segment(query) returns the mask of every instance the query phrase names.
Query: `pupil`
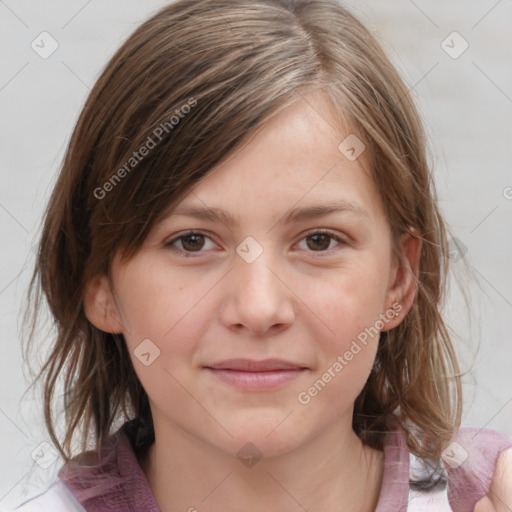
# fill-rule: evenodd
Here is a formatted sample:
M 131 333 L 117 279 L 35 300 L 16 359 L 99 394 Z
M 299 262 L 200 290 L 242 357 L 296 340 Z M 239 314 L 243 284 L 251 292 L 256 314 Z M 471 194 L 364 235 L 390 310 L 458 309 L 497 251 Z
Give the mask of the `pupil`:
M 327 249 L 329 245 L 329 240 L 330 236 L 325 234 L 320 234 L 318 235 L 314 235 L 307 238 L 309 248 L 314 250 L 323 249 Z M 204 242 L 204 236 L 200 234 L 194 234 L 192 235 L 188 235 L 184 237 L 182 243 L 185 249 L 188 250 L 193 251 L 201 248 Z M 313 241 L 313 245 L 316 245 L 316 247 L 311 247 L 308 241 Z
M 308 237 L 308 240 L 312 240 L 316 241 L 313 243 L 317 243 L 319 238 L 322 239 L 327 242 L 326 244 L 324 243 L 320 249 L 324 249 L 328 248 L 329 244 L 329 235 L 321 234 L 317 235 L 314 235 L 310 237 Z M 317 247 L 318 249 L 318 244 Z
M 198 234 L 195 234 L 191 235 L 187 235 L 183 240 L 183 246 L 188 250 L 192 250 L 196 249 L 201 248 L 202 244 L 198 242 L 197 238 L 203 238 L 203 235 Z M 190 244 L 187 242 L 191 240 L 195 240 Z M 187 245 L 191 245 L 188 248 Z

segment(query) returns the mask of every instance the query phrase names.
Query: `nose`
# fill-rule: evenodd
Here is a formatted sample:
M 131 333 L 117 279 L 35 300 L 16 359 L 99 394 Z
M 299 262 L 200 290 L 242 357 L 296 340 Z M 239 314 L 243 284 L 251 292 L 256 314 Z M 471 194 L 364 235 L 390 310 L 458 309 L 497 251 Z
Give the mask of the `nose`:
M 276 262 L 268 256 L 268 251 L 264 251 L 256 260 L 249 263 L 237 256 L 234 263 L 234 268 L 227 275 L 228 282 L 225 288 L 224 302 L 221 311 L 221 322 L 230 329 L 241 331 L 245 328 L 252 334 L 261 335 L 280 332 L 293 323 L 295 316 L 293 305 L 294 294 L 287 285 L 285 277 Z

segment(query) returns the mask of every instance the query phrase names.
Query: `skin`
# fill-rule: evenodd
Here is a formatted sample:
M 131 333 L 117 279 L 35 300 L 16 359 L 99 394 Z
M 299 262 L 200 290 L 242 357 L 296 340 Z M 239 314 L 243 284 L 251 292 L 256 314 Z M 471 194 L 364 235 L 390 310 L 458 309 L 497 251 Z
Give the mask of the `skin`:
M 506 450 L 501 453 L 497 461 L 492 481 L 488 494 L 475 504 L 474 512 L 510 512 L 512 509 L 512 448 Z
M 293 511 L 375 510 L 383 475 L 383 454 L 362 444 L 351 428 L 353 405 L 368 377 L 376 354 L 378 336 L 373 337 L 306 406 L 298 401 L 298 394 L 308 389 L 350 347 L 353 340 L 396 304 L 402 305 L 397 317 L 386 321 L 381 332 L 399 325 L 414 300 L 420 242 L 409 234 L 400 240 L 406 264 L 400 266 L 391 249 L 391 234 L 377 188 L 363 166 L 365 153 L 351 162 L 337 148 L 351 130 L 340 133 L 325 98 L 314 94 L 299 100 L 269 120 L 242 149 L 216 169 L 183 199 L 182 205 L 222 207 L 238 221 L 234 225 L 182 216 L 169 216 L 153 228 L 139 252 L 128 262 L 114 257 L 111 281 L 99 275 L 89 283 L 85 305 L 86 315 L 93 324 L 106 332 L 122 332 L 131 354 L 134 368 L 150 399 L 156 438 L 142 467 L 161 510 L 256 511 L 274 510 Z M 260 359 L 275 357 L 299 363 L 308 369 L 278 389 L 258 392 L 237 389 L 221 381 L 202 366 L 233 357 Z M 291 208 L 325 204 L 342 199 L 358 206 L 367 213 L 339 212 L 290 224 L 283 220 Z M 237 254 L 235 249 L 250 235 L 264 251 L 250 264 Z M 133 353 L 143 339 L 150 339 L 161 354 L 147 367 Z M 236 454 L 249 441 L 264 455 L 252 468 L 242 464 Z M 198 230 L 206 237 L 192 242 L 182 239 L 167 247 L 165 243 L 188 230 Z M 311 231 L 329 230 L 335 238 L 311 239 Z

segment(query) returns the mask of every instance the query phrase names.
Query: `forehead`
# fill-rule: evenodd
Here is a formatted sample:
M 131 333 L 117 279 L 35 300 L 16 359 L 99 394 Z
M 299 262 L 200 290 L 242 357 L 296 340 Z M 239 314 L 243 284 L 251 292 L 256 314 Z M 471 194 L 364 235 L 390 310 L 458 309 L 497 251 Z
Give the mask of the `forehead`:
M 369 218 L 383 213 L 379 203 L 379 195 L 369 172 L 365 144 L 345 120 L 334 114 L 332 107 L 324 97 L 317 94 L 301 98 L 271 118 L 245 142 L 244 146 L 211 171 L 169 213 L 193 215 L 199 218 L 213 216 L 225 223 L 234 223 L 241 215 L 260 216 L 266 213 L 283 216 L 288 215 L 292 221 L 329 209 Z

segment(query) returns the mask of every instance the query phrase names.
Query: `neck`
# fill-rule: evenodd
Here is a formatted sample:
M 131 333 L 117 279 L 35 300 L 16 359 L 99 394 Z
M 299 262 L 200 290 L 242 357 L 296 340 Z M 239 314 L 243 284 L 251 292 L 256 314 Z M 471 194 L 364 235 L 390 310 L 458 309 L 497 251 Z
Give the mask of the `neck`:
M 327 431 L 290 452 L 275 457 L 264 457 L 251 467 L 244 466 L 239 459 L 202 440 L 192 436 L 175 425 L 162 424 L 155 420 L 155 441 L 150 448 L 142 467 L 160 510 L 167 512 L 178 510 L 220 512 L 238 511 L 259 512 L 266 510 L 296 511 L 300 508 L 309 512 L 322 511 L 356 510 L 363 512 L 375 510 L 379 497 L 383 474 L 384 462 L 383 453 L 363 445 L 345 419 L 342 424 L 336 423 Z

